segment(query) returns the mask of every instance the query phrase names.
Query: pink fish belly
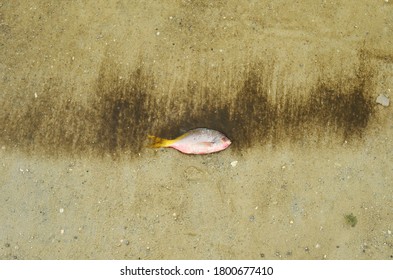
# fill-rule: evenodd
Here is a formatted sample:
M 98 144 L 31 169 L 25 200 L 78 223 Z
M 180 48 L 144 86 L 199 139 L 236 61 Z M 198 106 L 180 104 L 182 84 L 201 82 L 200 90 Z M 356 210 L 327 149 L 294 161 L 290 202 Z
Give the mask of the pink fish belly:
M 207 154 L 217 152 L 225 149 L 229 146 L 227 145 L 215 145 L 209 144 L 206 142 L 199 142 L 195 143 L 175 143 L 172 145 L 170 147 L 175 149 L 183 153 L 188 154 Z
M 188 154 L 206 154 L 210 153 L 215 152 L 215 151 L 205 145 L 202 145 L 197 143 L 191 144 L 184 143 L 180 143 L 178 144 L 176 143 L 170 146 L 170 147 L 175 149 L 183 153 Z

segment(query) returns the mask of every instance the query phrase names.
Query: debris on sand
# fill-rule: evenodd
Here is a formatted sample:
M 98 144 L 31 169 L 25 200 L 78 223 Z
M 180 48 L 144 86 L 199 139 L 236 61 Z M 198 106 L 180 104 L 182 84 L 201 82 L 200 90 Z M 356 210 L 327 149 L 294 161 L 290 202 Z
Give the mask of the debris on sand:
M 352 214 L 348 214 L 344 216 L 346 224 L 352 227 L 355 227 L 358 221 L 356 216 L 355 216 L 351 213 Z
M 382 94 L 381 94 L 377 97 L 376 102 L 376 103 L 380 104 L 385 107 L 389 106 L 390 101 L 389 98 Z

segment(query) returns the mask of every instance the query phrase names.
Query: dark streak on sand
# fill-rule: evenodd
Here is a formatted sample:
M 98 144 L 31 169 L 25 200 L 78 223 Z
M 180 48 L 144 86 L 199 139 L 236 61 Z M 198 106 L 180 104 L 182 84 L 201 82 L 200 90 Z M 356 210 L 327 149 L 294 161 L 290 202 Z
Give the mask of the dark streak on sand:
M 1 132 L 0 140 L 3 145 L 26 152 L 42 151 L 51 155 L 90 153 L 101 155 L 109 154 L 113 156 L 128 153 L 132 156 L 141 151 L 146 143 L 146 134 L 153 133 L 167 138 L 175 137 L 187 130 L 197 127 L 206 127 L 222 131 L 233 141 L 232 150 L 240 151 L 256 144 L 272 144 L 276 145 L 283 141 L 302 141 L 311 135 L 315 136 L 317 141 L 341 141 L 353 138 L 361 139 L 372 115 L 373 108 L 371 96 L 374 90 L 374 72 L 365 54 L 361 52 L 358 66 L 353 77 L 325 78 L 321 69 L 320 78 L 310 91 L 304 92 L 297 88 L 286 90 L 282 82 L 277 82 L 275 99 L 268 95 L 273 83 L 272 63 L 255 63 L 246 73 L 244 78 L 235 90 L 235 97 L 226 99 L 216 98 L 224 93 L 189 82 L 187 87 L 174 93 L 184 98 L 162 98 L 158 101 L 154 94 L 154 74 L 141 64 L 140 68 L 134 69 L 128 77 L 120 79 L 116 65 L 107 60 L 103 61 L 95 89 L 93 100 L 86 106 L 71 98 L 57 98 L 65 95 L 61 82 L 55 79 L 49 79 L 45 88 L 38 98 L 17 96 L 12 100 L 1 100 L 0 125 Z M 203 100 L 193 97 L 202 92 Z M 14 104 L 25 104 L 28 106 L 20 106 Z

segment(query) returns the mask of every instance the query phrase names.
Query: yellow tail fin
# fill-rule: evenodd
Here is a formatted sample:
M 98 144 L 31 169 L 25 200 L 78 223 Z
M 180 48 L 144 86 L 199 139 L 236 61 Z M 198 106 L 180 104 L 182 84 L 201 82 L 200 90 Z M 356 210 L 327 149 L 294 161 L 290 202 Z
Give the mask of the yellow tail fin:
M 147 136 L 149 137 L 147 138 L 152 139 L 152 143 L 147 147 L 154 148 L 158 148 L 167 147 L 174 143 L 174 141 L 172 140 L 162 138 L 150 135 Z

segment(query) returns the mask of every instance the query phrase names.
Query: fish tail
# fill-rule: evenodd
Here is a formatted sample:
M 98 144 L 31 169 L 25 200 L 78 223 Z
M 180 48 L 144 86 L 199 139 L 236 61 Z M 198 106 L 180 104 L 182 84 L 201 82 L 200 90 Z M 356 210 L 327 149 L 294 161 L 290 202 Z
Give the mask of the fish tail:
M 148 135 L 148 138 L 152 140 L 152 143 L 151 143 L 147 146 L 151 148 L 156 148 L 169 147 L 173 142 L 173 140 L 166 139 L 150 135 Z

